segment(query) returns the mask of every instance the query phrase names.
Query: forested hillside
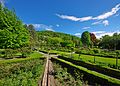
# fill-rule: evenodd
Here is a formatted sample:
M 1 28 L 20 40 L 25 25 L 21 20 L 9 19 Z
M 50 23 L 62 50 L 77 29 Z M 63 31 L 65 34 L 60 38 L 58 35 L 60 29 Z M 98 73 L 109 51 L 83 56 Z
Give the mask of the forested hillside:
M 56 49 L 61 49 L 66 48 L 70 49 L 75 47 L 78 48 L 82 46 L 82 43 L 80 38 L 72 35 L 58 32 L 48 31 L 41 31 L 37 32 L 38 34 L 38 40 L 40 44 L 41 47 L 54 49 L 58 48 Z

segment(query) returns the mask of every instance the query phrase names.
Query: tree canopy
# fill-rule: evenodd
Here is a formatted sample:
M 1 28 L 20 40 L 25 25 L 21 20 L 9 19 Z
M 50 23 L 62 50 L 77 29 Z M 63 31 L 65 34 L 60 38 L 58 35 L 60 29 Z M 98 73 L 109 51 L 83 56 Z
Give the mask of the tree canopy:
M 101 38 L 101 42 L 100 42 L 99 46 L 106 49 L 112 49 L 113 50 L 120 49 L 120 34 L 114 33 L 113 36 L 106 35 Z
M 24 27 L 21 20 L 16 16 L 15 12 L 12 11 L 4 7 L 0 4 L 0 48 L 19 48 L 24 46 L 28 46 L 29 42 L 29 33 L 27 29 L 25 28 Z
M 86 31 L 82 33 L 81 40 L 84 46 L 89 47 L 91 45 L 91 41 L 90 34 L 88 31 Z

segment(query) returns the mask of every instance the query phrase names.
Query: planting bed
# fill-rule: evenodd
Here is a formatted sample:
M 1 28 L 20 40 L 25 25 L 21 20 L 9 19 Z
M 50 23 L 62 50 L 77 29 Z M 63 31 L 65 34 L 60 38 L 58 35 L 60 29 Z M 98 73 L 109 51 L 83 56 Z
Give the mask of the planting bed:
M 120 79 L 120 71 L 116 69 L 107 68 L 99 66 L 95 64 L 93 64 L 86 62 L 72 59 L 67 57 L 59 56 L 58 55 L 59 58 L 64 60 L 67 61 L 68 61 L 76 65 L 78 65 L 86 68 L 90 70 L 96 71 L 103 74 L 116 78 Z
M 79 86 L 88 85 L 87 81 L 83 81 L 82 77 L 83 79 L 83 74 L 77 71 L 78 70 L 70 71 L 70 69 L 68 68 L 65 67 L 67 66 L 63 67 L 64 66 L 60 64 L 55 61 L 53 61 L 54 75 L 55 83 L 56 85 L 54 86 Z
M 41 57 L 41 54 L 40 54 L 36 52 L 34 53 L 31 55 L 30 55 L 31 57 L 19 59 L 8 60 L 2 61 L 4 62 L 0 61 L 1 62 L 0 65 L 0 86 L 37 86 L 38 84 L 38 79 L 39 81 L 42 77 L 42 76 L 44 69 L 44 58 Z
M 57 58 L 52 58 L 53 61 L 55 61 L 64 67 L 66 67 L 68 70 L 69 72 L 70 70 L 71 74 L 75 74 L 72 72 L 75 70 L 81 71 L 79 72 L 84 74 L 83 79 L 84 81 L 88 81 L 88 84 L 91 85 L 99 85 L 106 86 L 104 85 L 109 86 L 119 86 L 120 84 L 120 80 L 118 79 L 113 78 L 103 74 L 93 71 L 89 70 L 86 68 L 79 66 L 73 64 L 67 61 Z

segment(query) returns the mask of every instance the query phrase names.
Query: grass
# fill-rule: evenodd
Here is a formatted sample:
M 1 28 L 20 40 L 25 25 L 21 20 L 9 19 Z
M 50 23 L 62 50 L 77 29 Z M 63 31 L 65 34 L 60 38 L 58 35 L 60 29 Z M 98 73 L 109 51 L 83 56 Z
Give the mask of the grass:
M 75 60 L 81 60 L 85 62 L 89 62 L 94 63 L 94 57 L 95 57 L 95 64 L 102 66 L 108 67 L 110 65 L 114 65 L 115 67 L 116 63 L 116 58 L 110 58 L 104 57 L 96 56 L 87 55 L 81 54 L 79 58 L 79 54 L 72 54 L 72 56 L 71 58 L 71 53 L 67 52 L 64 52 L 51 50 L 50 52 L 54 52 L 59 54 L 60 55 L 66 56 Z M 118 59 L 118 66 L 120 66 L 120 59 Z
M 114 58 L 108 58 L 104 57 L 106 58 L 97 56 L 83 55 L 84 54 L 80 55 L 80 58 L 78 54 L 74 54 L 76 55 L 72 55 L 75 57 L 72 59 L 78 60 L 82 60 L 86 62 L 94 62 L 94 58 L 95 56 L 96 65 L 98 63 L 102 63 L 106 65 L 110 64 L 115 65 L 116 65 L 116 59 Z M 118 59 L 118 64 L 120 67 L 120 59 Z
M 100 78 L 108 81 L 108 82 L 120 85 L 120 80 L 115 78 L 110 77 L 106 75 L 93 71 L 89 70 L 86 68 L 72 64 L 72 63 L 58 58 L 54 58 L 53 56 L 54 59 L 59 60 L 59 61 L 67 64 L 73 67 L 78 68 L 78 69 L 83 71 L 89 74 Z

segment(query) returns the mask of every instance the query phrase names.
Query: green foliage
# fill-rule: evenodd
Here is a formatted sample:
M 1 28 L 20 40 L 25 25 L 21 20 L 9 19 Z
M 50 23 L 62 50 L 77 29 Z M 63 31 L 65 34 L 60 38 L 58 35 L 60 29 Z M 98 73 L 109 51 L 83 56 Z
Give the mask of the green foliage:
M 31 24 L 29 25 L 24 25 L 25 28 L 27 28 L 30 34 L 30 48 L 32 49 L 36 47 L 40 47 L 37 45 L 39 45 L 38 40 L 38 36 L 36 30 L 35 32 L 35 27 Z
M 33 51 L 27 47 L 23 47 L 18 50 L 21 52 L 22 56 L 22 58 L 25 58 Z
M 1 64 L 5 63 L 3 64 L 8 63 L 15 63 L 28 60 L 36 59 L 43 58 L 41 54 L 38 52 L 34 52 L 30 54 L 29 53 L 28 58 L 21 58 L 19 59 L 15 58 L 17 59 L 4 60 L 0 60 L 0 64 Z
M 36 83 L 38 83 L 38 79 L 42 77 L 41 76 L 43 72 L 43 60 L 40 60 L 38 57 L 37 59 L 27 60 L 21 61 L 16 63 L 12 63 L 6 64 L 8 63 L 2 64 L 0 64 L 0 86 L 35 86 L 39 85 Z
M 87 68 L 80 66 L 76 66 L 78 65 L 73 64 L 70 62 L 57 58 L 51 57 L 55 60 L 61 61 L 59 62 L 62 63 L 63 65 L 63 63 L 70 66 L 71 67 L 73 67 L 80 70 L 89 75 L 93 76 L 93 78 L 92 79 L 96 81 L 97 80 L 95 79 L 100 78 L 101 81 L 102 79 L 105 83 L 105 80 L 108 84 L 109 83 L 117 85 L 120 85 L 120 80 L 115 78 L 110 77 L 106 75 L 93 71 L 87 69 Z M 99 80 L 98 82 L 100 83 Z M 96 76 L 97 78 L 95 78 Z M 102 82 L 101 84 L 103 84 Z M 90 78 L 90 77 L 89 76 L 89 78 Z
M 89 47 L 90 46 L 92 42 L 91 43 L 90 33 L 87 31 L 86 31 L 82 33 L 81 40 L 84 46 Z
M 29 35 L 28 30 L 24 28 L 22 22 L 21 22 L 13 11 L 9 10 L 1 5 L 0 6 L 0 48 L 19 48 L 25 46 L 27 46 L 29 43 Z
M 60 85 L 65 86 L 72 86 L 70 85 L 75 86 L 82 86 L 83 83 L 82 78 L 82 74 L 79 73 L 79 75 L 76 71 L 75 73 L 76 77 L 73 76 L 69 73 L 68 72 L 67 68 L 62 68 L 62 66 L 58 65 L 60 64 L 54 63 L 54 68 L 55 74 L 56 84 L 57 82 L 56 86 L 62 86 Z
M 119 45 L 120 47 L 120 34 L 114 33 L 113 36 L 106 35 L 102 37 L 101 41 L 99 45 L 101 47 L 105 49 L 108 49 L 117 50 L 115 49 L 119 50 L 120 49 Z
M 4 58 L 10 59 L 14 58 L 14 56 L 17 51 L 12 49 L 5 49 L 5 53 Z
M 116 58 L 115 57 L 111 57 L 111 58 L 105 55 L 103 55 L 99 53 L 97 53 L 99 51 L 100 53 L 100 50 L 98 49 L 94 49 L 96 52 L 96 53 L 93 53 L 93 50 L 81 50 L 77 50 L 75 54 L 71 55 L 74 57 L 72 59 L 80 61 L 79 60 L 86 62 L 94 63 L 94 56 L 95 58 L 95 64 L 101 66 L 105 67 L 114 68 L 115 70 L 116 66 L 115 68 L 116 62 Z M 71 52 L 70 54 L 70 52 L 66 52 L 56 51 L 51 50 L 50 53 L 57 53 L 59 55 L 63 56 L 70 57 Z M 120 59 L 118 59 L 118 69 L 120 69 Z M 91 54 L 87 54 L 89 53 L 86 51 L 90 51 Z M 112 53 L 108 53 L 108 55 L 110 54 Z M 115 53 L 114 56 L 116 55 Z
M 38 38 L 40 45 L 41 49 L 43 46 L 43 48 L 47 48 L 47 49 L 49 48 L 53 49 L 62 50 L 66 49 L 66 50 L 71 48 L 72 47 L 81 47 L 82 43 L 81 44 L 81 39 L 78 37 L 67 34 L 57 32 L 47 31 L 39 31 L 38 34 Z

